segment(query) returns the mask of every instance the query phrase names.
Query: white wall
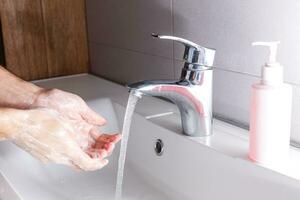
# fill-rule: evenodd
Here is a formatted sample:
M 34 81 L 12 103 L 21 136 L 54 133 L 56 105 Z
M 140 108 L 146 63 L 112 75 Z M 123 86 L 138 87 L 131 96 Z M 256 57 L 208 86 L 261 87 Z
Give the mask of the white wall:
M 267 49 L 251 47 L 251 42 L 258 40 L 280 40 L 281 44 L 279 50 L 278 59 L 285 67 L 285 81 L 294 85 L 293 130 L 293 140 L 300 142 L 300 54 L 300 0 L 294 0 L 254 0 L 250 1 L 232 0 L 131 0 L 124 1 L 110 0 L 99 1 L 95 0 L 87 0 L 87 13 L 92 72 L 110 79 L 123 83 L 137 81 L 143 79 L 168 78 L 179 78 L 181 66 L 182 46 L 173 43 L 153 40 L 149 35 L 153 32 L 174 35 L 192 40 L 197 43 L 217 49 L 214 82 L 214 113 L 219 116 L 224 117 L 242 124 L 248 124 L 249 116 L 250 85 L 259 80 L 260 67 L 267 58 Z

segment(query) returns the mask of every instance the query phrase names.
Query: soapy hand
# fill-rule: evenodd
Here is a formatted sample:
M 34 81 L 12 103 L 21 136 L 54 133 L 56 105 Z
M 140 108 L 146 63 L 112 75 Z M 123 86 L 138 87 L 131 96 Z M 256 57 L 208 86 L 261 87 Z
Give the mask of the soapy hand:
M 102 117 L 89 108 L 83 99 L 77 95 L 60 90 L 56 89 L 43 89 L 36 98 L 30 107 L 31 108 L 49 108 L 55 110 L 68 119 L 80 122 L 84 122 L 91 125 L 98 125 L 100 126 L 105 124 L 106 120 Z
M 2 132 L 6 135 L 6 138 L 11 140 L 16 144 L 37 158 L 44 162 L 51 162 L 68 165 L 84 170 L 96 170 L 101 168 L 109 162 L 105 159 L 112 150 L 112 146 L 120 139 L 119 135 L 100 135 L 94 127 L 90 129 L 80 124 L 74 124 L 74 122 L 64 117 L 54 110 L 43 108 L 41 109 L 23 110 L 9 109 L 10 111 L 2 115 L 1 122 L 5 128 Z
M 98 142 L 96 147 L 102 147 L 108 150 L 109 155 L 113 151 L 115 144 L 120 138 L 120 135 L 116 135 L 112 136 L 100 133 L 97 126 L 101 126 L 105 124 L 106 120 L 88 107 L 88 106 L 82 98 L 74 94 L 66 92 L 61 90 L 55 89 L 44 89 L 37 97 L 31 106 L 31 108 L 49 108 L 57 111 L 64 117 L 72 121 L 78 127 L 86 132 L 90 132 L 93 136 Z M 82 144 L 82 146 L 84 149 L 87 144 Z M 114 138 L 119 138 L 116 142 Z M 103 141 L 107 141 L 107 143 L 103 144 Z
M 77 140 L 77 142 L 83 151 L 87 153 L 90 157 L 95 158 L 99 157 L 100 159 L 104 155 L 109 155 L 113 150 L 116 143 L 120 140 L 121 136 L 118 134 L 112 135 L 102 134 L 99 129 L 99 126 L 106 124 L 106 120 L 102 117 L 89 108 L 82 98 L 74 94 L 62 91 L 57 89 L 53 89 L 47 90 L 45 89 L 38 95 L 33 103 L 29 108 L 45 108 L 52 109 L 56 111 L 63 117 L 71 122 L 77 131 L 78 137 L 80 138 L 84 138 L 86 139 Z
M 43 161 L 49 161 L 76 166 L 84 170 L 92 170 L 101 168 L 107 161 L 103 159 L 112 152 L 115 144 L 120 139 L 120 135 L 106 135 L 101 133 L 98 126 L 105 124 L 105 119 L 98 115 L 88 107 L 84 101 L 79 96 L 56 89 L 47 90 L 31 83 L 23 80 L 13 75 L 0 65 L 0 139 L 10 139 L 23 148 Z

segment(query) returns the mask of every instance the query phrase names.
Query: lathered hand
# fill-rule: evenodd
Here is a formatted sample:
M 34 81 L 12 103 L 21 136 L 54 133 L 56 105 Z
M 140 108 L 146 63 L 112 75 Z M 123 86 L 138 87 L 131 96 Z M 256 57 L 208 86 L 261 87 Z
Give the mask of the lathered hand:
M 43 108 L 41 109 L 24 110 L 10 109 L 0 109 L 0 119 L 1 125 L 0 130 L 0 134 L 6 138 L 11 140 L 16 144 L 37 158 L 44 162 L 51 162 L 73 166 L 74 166 L 83 170 L 96 170 L 101 168 L 109 162 L 105 158 L 112 150 L 113 146 L 120 138 L 119 134 L 113 135 L 101 135 L 95 127 L 86 123 L 80 123 L 77 121 L 73 121 L 63 116 L 55 110 Z
M 49 108 L 57 111 L 64 117 L 72 121 L 78 127 L 81 129 L 86 129 L 86 132 L 90 132 L 97 141 L 97 148 L 103 148 L 107 150 L 109 155 L 113 151 L 115 144 L 122 136 L 118 134 L 112 135 L 102 134 L 97 130 L 99 130 L 98 126 L 102 126 L 106 123 L 106 119 L 99 115 L 91 109 L 88 106 L 82 98 L 77 95 L 71 93 L 56 89 L 42 89 L 38 96 L 29 108 Z M 96 156 L 98 155 L 92 152 L 91 156 Z M 84 149 L 87 144 L 81 144 Z
M 49 108 L 55 110 L 65 117 L 71 120 L 79 122 L 84 122 L 88 124 L 95 125 L 104 125 L 107 121 L 102 117 L 89 108 L 85 102 L 82 98 L 74 94 L 60 90 L 56 89 L 42 89 L 33 102 L 29 108 Z
M 9 72 L 4 68 L 0 66 L 0 139 L 12 139 L 15 143 L 40 159 L 44 161 L 51 161 L 64 164 L 73 165 L 85 170 L 92 170 L 101 168 L 107 161 L 103 160 L 105 156 L 109 155 L 113 149 L 116 142 L 120 139 L 120 135 L 105 135 L 101 134 L 98 126 L 105 124 L 105 119 L 93 112 L 79 96 L 56 89 L 47 90 L 20 79 Z

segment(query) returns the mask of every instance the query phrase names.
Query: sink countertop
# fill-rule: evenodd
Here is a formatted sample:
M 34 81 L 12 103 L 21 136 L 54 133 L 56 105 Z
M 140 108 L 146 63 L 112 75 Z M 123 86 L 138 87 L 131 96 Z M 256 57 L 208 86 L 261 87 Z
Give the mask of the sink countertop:
M 286 167 L 286 169 L 269 169 L 259 165 L 249 160 L 247 156 L 248 146 L 248 131 L 244 129 L 234 126 L 216 119 L 213 120 L 213 136 L 206 138 L 198 138 L 182 136 L 197 143 L 207 146 L 213 150 L 230 157 L 240 159 L 256 166 L 264 168 L 296 180 L 300 180 L 300 150 L 291 146 L 290 152 L 291 156 L 291 162 Z M 128 89 L 123 86 L 90 74 L 81 74 L 77 75 L 34 81 L 36 84 L 45 87 L 53 88 L 53 87 L 80 94 L 82 98 L 87 99 L 99 98 L 104 96 L 110 98 L 115 102 L 125 107 L 126 107 L 128 96 Z M 162 127 L 166 128 L 176 133 L 181 135 L 180 115 L 177 107 L 173 104 L 154 97 L 143 97 L 143 99 L 139 101 L 135 111 L 137 113 Z
M 271 199 L 300 199 L 300 192 L 300 150 L 291 147 L 291 162 L 287 164 L 286 169 L 270 169 L 250 161 L 247 157 L 248 145 L 248 131 L 218 120 L 214 119 L 213 124 L 213 135 L 209 137 L 189 137 L 181 134 L 181 125 L 179 111 L 175 105 L 157 98 L 149 97 L 144 97 L 138 102 L 135 112 L 133 123 L 132 141 L 144 141 L 130 146 L 129 152 L 135 157 L 129 159 L 135 167 L 134 172 L 141 170 L 141 175 L 131 180 L 138 180 L 143 176 L 150 184 L 157 183 L 165 183 L 164 186 L 172 185 L 170 189 L 175 196 L 170 199 L 189 199 L 178 197 L 177 191 L 181 191 L 192 199 L 197 196 L 202 199 L 220 199 L 225 195 L 231 199 Z M 84 178 L 75 176 L 68 170 L 59 170 L 62 177 L 66 176 L 66 180 L 60 180 L 56 170 L 65 166 L 41 166 L 39 162 L 23 152 L 15 159 L 17 155 L 9 155 L 21 150 L 5 140 L 4 144 L 0 146 L 2 157 L 1 168 L 5 169 L 0 177 L 0 182 L 3 187 L 1 191 L 10 189 L 10 185 L 19 189 L 22 195 L 13 193 L 9 191 L 5 193 L 8 197 L 5 199 L 17 199 L 16 195 L 21 196 L 26 193 L 27 197 L 32 195 L 32 189 L 37 182 L 45 184 L 52 180 L 54 185 L 45 191 L 50 197 L 56 194 L 65 195 L 71 190 L 67 181 L 69 177 L 76 177 L 80 179 L 79 183 L 92 184 L 111 172 L 116 165 L 111 165 L 103 170 L 96 178 L 93 173 Z M 122 117 L 128 100 L 128 88 L 89 74 L 76 75 L 35 81 L 36 84 L 44 87 L 61 89 L 78 94 L 84 99 L 98 112 L 108 118 L 111 123 L 107 125 L 114 127 L 113 117 L 105 111 L 109 104 L 100 105 L 99 99 L 114 103 L 113 109 L 118 113 L 118 123 L 122 121 Z M 152 141 L 157 138 L 162 138 L 166 144 L 166 151 L 163 159 L 158 158 L 152 150 Z M 96 183 L 97 187 L 88 189 L 77 195 L 84 195 L 89 192 L 85 197 L 93 199 L 93 194 L 98 196 L 99 187 Z M 40 173 L 49 178 L 46 182 L 32 175 Z M 103 185 L 102 187 L 112 188 L 114 180 L 110 177 L 106 177 L 111 186 Z M 38 168 L 28 175 L 26 170 L 33 168 L 32 164 Z M 170 162 L 176 163 L 170 171 Z M 17 163 L 27 163 L 28 167 L 23 164 L 21 168 Z M 68 191 L 62 191 L 61 186 L 67 187 Z M 145 126 L 152 127 L 145 131 Z M 2 179 L 6 179 L 6 186 Z M 137 195 L 133 189 L 131 193 Z M 21 182 L 18 180 L 24 175 Z M 104 97 L 111 100 L 103 100 Z M 144 192 L 139 188 L 140 193 Z M 143 134 L 138 134 L 144 130 Z M 197 189 L 204 188 L 204 190 Z

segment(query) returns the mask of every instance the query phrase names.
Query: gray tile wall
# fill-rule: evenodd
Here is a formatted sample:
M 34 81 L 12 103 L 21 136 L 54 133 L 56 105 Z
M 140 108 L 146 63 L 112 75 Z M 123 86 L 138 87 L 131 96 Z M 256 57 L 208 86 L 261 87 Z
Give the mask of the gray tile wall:
M 180 61 L 183 51 L 183 46 L 170 42 L 157 40 L 150 37 L 151 32 L 168 34 L 186 38 L 203 45 L 217 48 L 214 79 L 214 115 L 242 124 L 247 125 L 249 120 L 250 87 L 255 82 L 259 82 L 260 68 L 267 58 L 267 49 L 251 47 L 251 42 L 258 40 L 264 40 L 268 41 L 281 40 L 278 56 L 278 60 L 285 66 L 285 81 L 293 84 L 294 90 L 292 134 L 294 140 L 300 142 L 300 55 L 300 28 L 299 24 L 300 18 L 300 1 L 296 0 L 287 1 L 283 0 L 259 0 L 247 1 L 233 0 L 229 1 L 217 0 L 130 0 L 124 1 L 116 0 L 86 0 L 88 31 L 92 73 L 120 83 L 127 83 L 147 79 L 171 79 L 179 77 L 182 65 Z

